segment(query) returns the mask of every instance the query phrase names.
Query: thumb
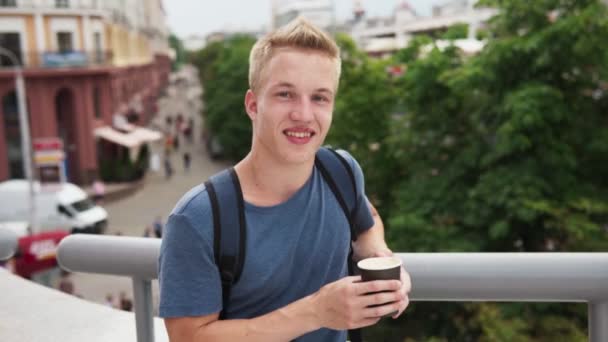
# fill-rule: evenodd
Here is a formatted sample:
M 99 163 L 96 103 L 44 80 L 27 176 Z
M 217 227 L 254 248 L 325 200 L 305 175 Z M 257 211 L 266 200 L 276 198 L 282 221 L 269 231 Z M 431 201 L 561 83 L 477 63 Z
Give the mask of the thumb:
M 393 252 L 387 249 L 383 249 L 385 250 L 380 250 L 376 251 L 373 253 L 373 257 L 389 257 L 393 256 Z

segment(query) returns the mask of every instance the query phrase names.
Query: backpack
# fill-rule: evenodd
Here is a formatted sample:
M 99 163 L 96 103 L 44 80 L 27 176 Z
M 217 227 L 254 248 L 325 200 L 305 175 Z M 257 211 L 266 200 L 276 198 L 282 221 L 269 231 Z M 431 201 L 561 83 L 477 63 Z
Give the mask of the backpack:
M 246 239 L 246 226 L 243 195 L 235 169 L 231 167 L 211 177 L 205 184 L 212 208 L 214 232 L 214 257 L 221 277 L 223 309 L 220 313 L 220 319 L 224 319 L 230 296 L 231 288 L 239 279 L 246 255 L 245 243 Z M 351 241 L 356 241 L 357 236 L 353 226 L 354 216 L 358 208 L 356 183 L 352 169 L 344 157 L 332 149 L 321 147 L 315 155 L 315 165 L 335 196 L 349 223 Z M 360 329 L 349 330 L 350 342 L 362 342 Z M 354 275 L 354 267 L 352 259 L 352 243 L 348 255 L 348 275 Z

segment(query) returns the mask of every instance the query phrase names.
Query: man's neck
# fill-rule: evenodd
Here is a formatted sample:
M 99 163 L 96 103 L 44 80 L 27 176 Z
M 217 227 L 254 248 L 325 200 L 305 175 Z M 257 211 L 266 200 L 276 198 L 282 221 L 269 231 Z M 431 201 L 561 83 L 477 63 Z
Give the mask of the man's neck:
M 252 151 L 234 167 L 236 171 L 240 181 L 244 199 L 249 203 L 260 206 L 273 206 L 284 202 L 287 200 L 304 185 L 311 175 L 314 163 L 314 159 L 308 163 L 288 164 L 262 152 Z

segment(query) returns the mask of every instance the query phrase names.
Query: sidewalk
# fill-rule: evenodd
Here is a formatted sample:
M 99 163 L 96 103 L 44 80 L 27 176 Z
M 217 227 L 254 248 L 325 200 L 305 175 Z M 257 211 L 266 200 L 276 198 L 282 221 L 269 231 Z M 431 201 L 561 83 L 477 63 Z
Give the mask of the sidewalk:
M 115 183 L 104 183 L 105 187 L 105 193 L 103 201 L 105 204 L 117 201 L 132 195 L 141 189 L 142 189 L 146 182 L 147 174 L 141 179 L 133 182 Z M 95 193 L 91 185 L 84 187 L 84 191 L 87 193 L 90 198 L 94 198 Z

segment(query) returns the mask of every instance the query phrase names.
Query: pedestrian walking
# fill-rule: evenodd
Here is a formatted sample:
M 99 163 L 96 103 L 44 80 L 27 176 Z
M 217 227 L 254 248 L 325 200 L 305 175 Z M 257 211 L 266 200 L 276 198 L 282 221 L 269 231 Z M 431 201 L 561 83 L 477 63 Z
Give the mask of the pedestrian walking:
M 73 295 L 75 287 L 73 282 L 70 276 L 70 272 L 63 270 L 61 272 L 61 278 L 58 287 L 58 289 L 62 292 Z
M 178 134 L 182 132 L 184 121 L 183 115 L 180 112 L 177 116 L 175 123 L 175 127 L 176 131 Z
M 191 143 L 192 145 L 193 139 L 194 121 L 192 117 L 189 117 L 185 132 L 184 133 L 185 137 L 190 145 Z
M 160 161 L 160 157 L 158 152 L 153 152 L 150 158 L 150 170 L 156 173 L 156 172 L 160 171 L 160 166 L 161 168 Z
M 120 292 L 119 302 L 120 308 L 121 310 L 128 311 L 132 311 L 132 307 L 133 305 L 132 300 L 127 297 L 125 292 Z
M 160 238 L 162 237 L 163 225 L 162 218 L 159 216 L 157 216 L 154 221 L 153 224 L 154 235 L 158 238 Z
M 152 231 L 152 227 L 148 225 L 147 225 L 144 230 L 143 238 L 144 237 L 152 237 L 153 233 Z
M 169 155 L 166 155 L 164 161 L 165 176 L 167 180 L 171 178 L 173 174 L 173 168 Z
M 183 157 L 184 172 L 185 170 L 186 174 L 189 170 L 191 162 L 191 158 L 190 153 L 186 152 L 184 152 Z
M 102 203 L 105 195 L 105 184 L 101 180 L 97 178 L 93 183 L 92 186 L 94 194 L 94 201 L 97 205 L 98 204 Z
M 165 139 L 165 155 L 170 155 L 173 150 L 174 146 L 174 142 L 172 134 L 168 133 Z
M 179 150 L 179 146 L 180 142 L 179 139 L 179 135 L 180 134 L 176 133 L 173 138 L 173 146 L 175 151 L 177 151 Z
M 105 299 L 105 305 L 109 307 L 114 308 L 116 307 L 116 304 L 114 302 L 114 297 L 111 293 L 107 293 Z

